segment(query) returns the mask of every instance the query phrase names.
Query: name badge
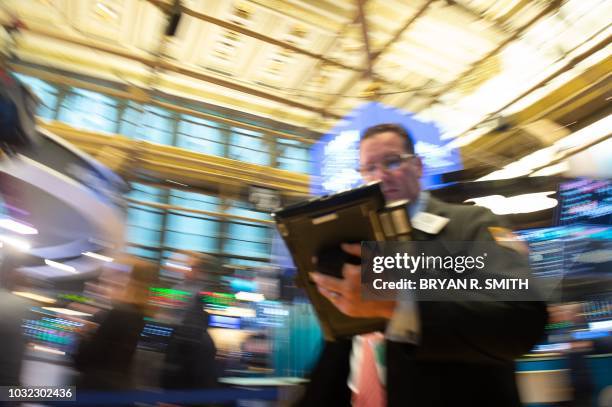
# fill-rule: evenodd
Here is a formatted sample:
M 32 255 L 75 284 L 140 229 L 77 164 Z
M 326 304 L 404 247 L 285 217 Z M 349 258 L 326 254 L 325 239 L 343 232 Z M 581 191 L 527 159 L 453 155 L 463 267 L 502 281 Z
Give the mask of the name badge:
M 444 217 L 425 212 L 420 212 L 410 219 L 413 228 L 431 234 L 435 235 L 439 233 L 449 222 L 449 218 Z

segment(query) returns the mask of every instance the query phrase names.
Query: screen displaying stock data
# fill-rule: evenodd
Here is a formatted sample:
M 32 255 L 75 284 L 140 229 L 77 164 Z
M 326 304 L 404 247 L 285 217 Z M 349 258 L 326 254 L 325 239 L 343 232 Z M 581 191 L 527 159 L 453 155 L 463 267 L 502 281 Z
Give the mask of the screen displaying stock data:
M 580 223 L 585 224 L 612 225 L 612 181 L 608 180 L 578 179 L 560 184 L 559 189 L 559 198 L 558 225 L 567 225 Z

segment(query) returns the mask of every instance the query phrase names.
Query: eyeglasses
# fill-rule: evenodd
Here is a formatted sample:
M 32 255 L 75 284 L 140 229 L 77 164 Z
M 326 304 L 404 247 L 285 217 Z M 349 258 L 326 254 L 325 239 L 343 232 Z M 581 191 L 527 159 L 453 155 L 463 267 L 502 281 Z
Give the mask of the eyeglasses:
M 380 163 L 369 164 L 365 166 L 360 167 L 360 172 L 363 178 L 374 177 L 376 174 L 376 172 L 379 168 L 383 171 L 393 171 L 399 169 L 403 163 L 411 159 L 416 157 L 416 155 L 408 153 L 397 155 L 392 155 L 385 157 Z

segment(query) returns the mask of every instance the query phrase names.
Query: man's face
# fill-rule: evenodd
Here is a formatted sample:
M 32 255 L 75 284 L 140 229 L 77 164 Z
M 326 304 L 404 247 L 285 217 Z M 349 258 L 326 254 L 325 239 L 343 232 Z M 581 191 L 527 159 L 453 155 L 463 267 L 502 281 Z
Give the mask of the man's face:
M 387 202 L 408 199 L 412 201 L 416 200 L 420 191 L 420 184 L 419 179 L 422 174 L 422 163 L 418 157 L 404 159 L 397 168 L 385 168 L 385 163 L 397 162 L 398 157 L 406 153 L 403 139 L 396 132 L 383 132 L 368 138 L 361 143 L 360 150 L 360 164 L 362 168 L 376 169 L 362 174 L 365 182 L 382 181 L 382 189 Z

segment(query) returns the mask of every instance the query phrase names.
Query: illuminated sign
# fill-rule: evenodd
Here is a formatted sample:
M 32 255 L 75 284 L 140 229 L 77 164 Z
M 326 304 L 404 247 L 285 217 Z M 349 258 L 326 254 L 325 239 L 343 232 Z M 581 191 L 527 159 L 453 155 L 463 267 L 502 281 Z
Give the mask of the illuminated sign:
M 64 300 L 65 300 L 87 304 L 92 303 L 95 301 L 91 298 L 75 294 L 62 294 L 57 297 Z
M 155 304 L 169 306 L 180 306 L 185 304 L 188 302 L 191 295 L 189 292 L 185 291 L 167 288 L 155 287 L 157 288 L 150 288 L 150 301 Z
M 214 327 L 230 329 L 240 329 L 240 319 L 236 317 L 232 317 L 217 315 L 211 315 L 210 317 L 209 326 Z
M 227 293 L 207 292 L 200 292 L 201 298 L 203 303 L 215 306 L 226 307 L 235 305 L 236 301 L 235 295 Z

